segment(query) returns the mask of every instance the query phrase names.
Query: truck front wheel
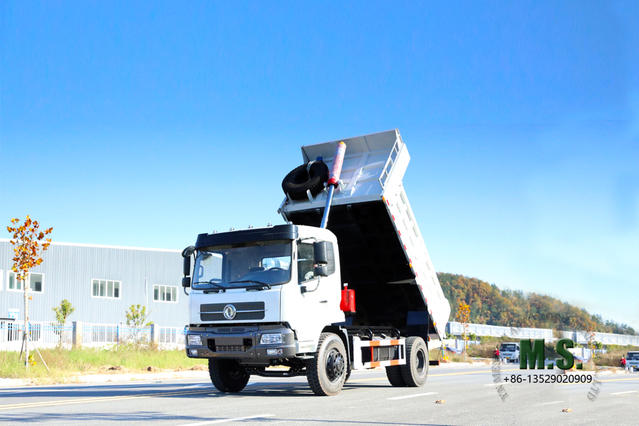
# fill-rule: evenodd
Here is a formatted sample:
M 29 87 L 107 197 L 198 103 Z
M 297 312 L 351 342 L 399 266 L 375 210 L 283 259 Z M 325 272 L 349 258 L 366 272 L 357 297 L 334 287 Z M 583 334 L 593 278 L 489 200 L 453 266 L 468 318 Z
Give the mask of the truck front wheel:
M 246 371 L 243 366 L 239 364 L 236 360 L 209 358 L 209 371 L 211 380 L 214 386 L 221 392 L 228 393 L 228 392 L 233 393 L 240 392 L 248 383 L 250 376 Z
M 428 373 L 429 359 L 427 345 L 421 337 L 415 336 L 411 336 L 406 339 L 407 363 L 402 366 L 402 376 L 407 387 L 420 387 L 424 385 L 426 381 Z
M 335 395 L 341 391 L 346 379 L 348 366 L 348 362 L 345 347 L 340 337 L 333 333 L 321 333 L 316 353 L 313 359 L 309 360 L 307 364 L 307 379 L 310 387 L 315 394 L 323 396 L 330 396 Z

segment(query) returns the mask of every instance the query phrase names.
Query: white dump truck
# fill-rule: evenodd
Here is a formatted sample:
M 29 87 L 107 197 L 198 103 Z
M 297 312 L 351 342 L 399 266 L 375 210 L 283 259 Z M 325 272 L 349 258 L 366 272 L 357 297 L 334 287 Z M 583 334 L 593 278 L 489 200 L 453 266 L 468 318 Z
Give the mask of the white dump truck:
M 506 363 L 510 362 L 517 363 L 519 362 L 520 352 L 520 347 L 518 342 L 504 342 L 500 344 L 499 353 L 499 357 L 500 361 Z
M 280 225 L 199 235 L 195 245 L 184 249 L 184 288 L 190 287 L 186 353 L 190 358 L 208 358 L 211 381 L 221 392 L 240 392 L 246 385 L 251 375 L 283 377 L 305 375 L 313 392 L 319 395 L 334 395 L 339 393 L 352 370 L 385 367 L 390 385 L 412 387 L 425 385 L 429 367 L 428 346 L 431 340 L 444 338 L 451 307 L 445 298 L 402 184 L 402 179 L 409 161 L 409 154 L 397 129 L 384 132 L 302 147 L 303 165 L 290 172 L 282 182 L 285 198 L 279 209 L 285 223 Z
M 639 351 L 629 351 L 626 355 L 626 368 L 631 371 L 635 371 L 639 370 Z

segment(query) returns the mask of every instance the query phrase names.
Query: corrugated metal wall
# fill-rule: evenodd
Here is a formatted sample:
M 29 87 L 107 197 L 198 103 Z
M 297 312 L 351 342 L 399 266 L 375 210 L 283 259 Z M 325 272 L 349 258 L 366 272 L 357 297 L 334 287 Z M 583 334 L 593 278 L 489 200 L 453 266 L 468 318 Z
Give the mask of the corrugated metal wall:
M 188 297 L 184 294 L 181 286 L 182 270 L 182 258 L 179 251 L 53 243 L 42 256 L 44 262 L 30 272 L 44 273 L 43 293 L 29 292 L 33 299 L 29 303 L 29 318 L 34 321 L 55 321 L 55 315 L 52 308 L 59 305 L 63 299 L 68 299 L 77 310 L 67 320 L 97 323 L 113 323 L 126 322 L 125 313 L 132 304 L 141 304 L 151 311 L 149 320 L 163 326 L 182 327 L 188 323 Z M 8 272 L 12 268 L 13 247 L 7 239 L 0 239 L 0 317 L 7 317 L 10 309 L 18 309 L 22 320 L 24 313 L 23 291 L 8 291 Z M 119 299 L 92 297 L 92 279 L 115 280 L 121 282 Z M 153 284 L 178 287 L 178 303 L 153 301 Z

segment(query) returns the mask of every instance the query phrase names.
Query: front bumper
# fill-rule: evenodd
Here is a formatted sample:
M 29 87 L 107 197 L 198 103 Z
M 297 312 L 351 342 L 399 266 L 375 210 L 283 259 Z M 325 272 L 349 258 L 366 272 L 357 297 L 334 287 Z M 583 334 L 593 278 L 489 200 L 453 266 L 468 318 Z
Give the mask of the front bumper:
M 186 355 L 191 358 L 230 358 L 248 362 L 255 361 L 266 361 L 274 359 L 293 358 L 296 354 L 296 346 L 294 332 L 290 329 L 281 325 L 238 325 L 232 326 L 191 327 L 187 329 L 186 344 Z M 282 333 L 282 343 L 260 345 L 261 336 L 266 333 Z M 188 335 L 200 335 L 203 345 L 188 345 Z M 278 350 L 276 354 L 271 355 L 267 354 L 267 349 Z

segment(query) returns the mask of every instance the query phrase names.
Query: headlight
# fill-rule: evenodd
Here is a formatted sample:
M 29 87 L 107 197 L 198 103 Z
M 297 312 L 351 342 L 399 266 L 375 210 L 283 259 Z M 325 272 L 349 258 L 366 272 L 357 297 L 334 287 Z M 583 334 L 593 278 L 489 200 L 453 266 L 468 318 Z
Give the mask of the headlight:
M 200 335 L 187 335 L 187 341 L 189 346 L 202 346 L 202 340 Z
M 272 334 L 264 334 L 262 335 L 260 340 L 260 344 L 278 344 L 283 343 L 283 338 L 281 333 L 274 333 Z

